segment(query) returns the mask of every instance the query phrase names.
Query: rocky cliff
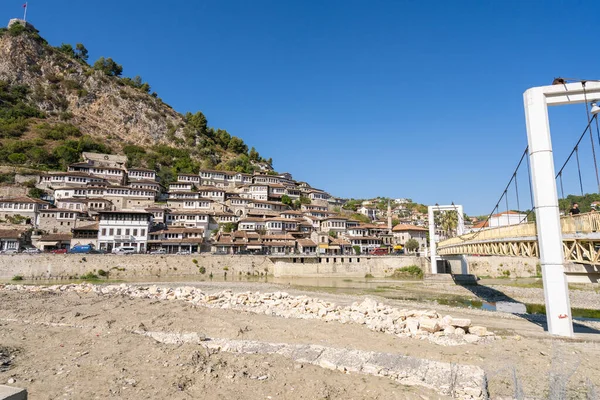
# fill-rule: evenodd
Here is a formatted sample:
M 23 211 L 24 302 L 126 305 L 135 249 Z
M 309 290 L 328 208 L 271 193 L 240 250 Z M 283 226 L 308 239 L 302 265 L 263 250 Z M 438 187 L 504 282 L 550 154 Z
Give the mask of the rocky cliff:
M 54 150 L 59 143 L 50 143 L 55 135 L 46 134 L 50 128 L 66 132 L 60 139 L 92 140 L 106 146 L 114 153 L 127 153 L 127 149 L 135 149 L 137 153 L 152 153 L 165 146 L 187 152 L 194 165 L 178 169 L 217 168 L 231 168 L 245 172 L 256 168 L 269 169 L 269 164 L 252 149 L 251 153 L 241 139 L 233 137 L 225 131 L 215 130 L 207 126 L 206 118 L 200 113 L 182 115 L 163 102 L 156 93 L 149 94 L 149 85 L 142 83 L 140 79 L 121 78 L 119 70 L 111 70 L 111 63 L 123 69 L 108 58 L 105 69 L 97 61 L 92 67 L 86 62 L 87 50 L 82 54 L 71 46 L 51 47 L 32 27 L 26 28 L 20 25 L 13 25 L 8 29 L 0 29 L 0 144 L 5 150 L 4 158 L 21 151 L 27 159 L 25 163 L 33 167 L 36 161 L 29 157 L 26 149 L 15 148 L 11 140 L 35 140 L 41 138 L 47 141 L 43 150 L 56 157 L 61 157 Z M 156 164 L 157 156 L 137 158 L 139 164 Z M 6 160 L 0 160 L 0 164 L 7 164 Z

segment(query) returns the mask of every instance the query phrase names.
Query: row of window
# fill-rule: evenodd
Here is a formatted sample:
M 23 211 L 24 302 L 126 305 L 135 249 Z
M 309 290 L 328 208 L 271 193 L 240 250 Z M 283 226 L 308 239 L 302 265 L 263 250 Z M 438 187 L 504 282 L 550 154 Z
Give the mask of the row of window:
M 115 232 L 116 232 L 116 236 L 120 236 L 124 233 L 125 236 L 129 236 L 131 235 L 135 237 L 137 237 L 138 236 L 138 229 L 130 229 L 128 228 L 124 229 L 120 228 L 102 228 L 101 232 L 101 236 L 107 236 L 107 232 L 108 232 L 108 236 L 115 236 Z M 139 236 L 143 237 L 146 236 L 146 229 L 141 229 L 139 230 L 140 234 Z
M 30 203 L 0 203 L 0 208 L 5 209 L 26 210 L 33 210 L 34 208 L 34 204 Z

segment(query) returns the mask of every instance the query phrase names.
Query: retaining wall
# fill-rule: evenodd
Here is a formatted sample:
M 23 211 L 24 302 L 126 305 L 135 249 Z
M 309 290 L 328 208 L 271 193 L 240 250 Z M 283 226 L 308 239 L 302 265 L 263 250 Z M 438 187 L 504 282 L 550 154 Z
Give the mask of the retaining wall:
M 107 271 L 112 279 L 130 279 L 206 275 L 223 276 L 226 272 L 229 277 L 241 275 L 273 275 L 277 277 L 294 276 L 317 277 L 364 277 L 367 273 L 379 278 L 392 274 L 394 269 L 415 264 L 425 269 L 427 265 L 426 259 L 415 257 L 364 257 L 290 257 L 272 258 L 264 256 L 202 255 L 179 256 L 175 255 L 95 255 L 73 254 L 45 254 L 33 255 L 17 254 L 15 255 L 0 255 L 0 279 L 7 280 L 19 275 L 28 280 L 67 279 L 93 272 L 97 274 L 99 270 Z

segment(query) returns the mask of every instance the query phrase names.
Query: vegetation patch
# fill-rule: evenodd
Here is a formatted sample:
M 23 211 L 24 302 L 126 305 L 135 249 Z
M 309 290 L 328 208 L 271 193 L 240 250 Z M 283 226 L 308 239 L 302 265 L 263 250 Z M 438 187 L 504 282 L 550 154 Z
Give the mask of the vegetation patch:
M 395 269 L 393 275 L 392 273 L 391 278 L 400 279 L 423 279 L 423 272 L 421 268 L 415 265 L 409 266 Z

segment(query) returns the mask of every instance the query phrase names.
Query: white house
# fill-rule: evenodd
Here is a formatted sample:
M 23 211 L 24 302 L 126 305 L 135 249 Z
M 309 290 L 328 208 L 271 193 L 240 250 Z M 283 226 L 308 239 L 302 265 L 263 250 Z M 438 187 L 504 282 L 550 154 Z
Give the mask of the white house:
M 527 222 L 527 216 L 526 214 L 513 211 L 507 211 L 505 212 L 499 213 L 491 216 L 489 220 L 489 227 L 496 227 L 514 225 Z
M 146 252 L 147 246 L 148 235 L 152 222 L 152 214 L 144 211 L 122 211 L 100 212 L 98 243 L 100 249 L 110 252 L 115 248 L 126 246 L 130 246 L 135 247 L 136 251 L 142 253 Z

